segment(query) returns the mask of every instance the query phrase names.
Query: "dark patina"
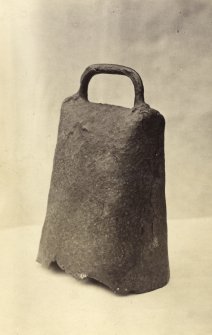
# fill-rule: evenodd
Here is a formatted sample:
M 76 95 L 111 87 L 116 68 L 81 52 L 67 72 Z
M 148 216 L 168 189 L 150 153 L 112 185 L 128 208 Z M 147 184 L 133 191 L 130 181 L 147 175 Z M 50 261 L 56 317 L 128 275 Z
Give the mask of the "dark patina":
M 61 269 L 79 279 L 92 278 L 106 285 L 118 294 L 139 293 L 150 291 L 164 286 L 169 281 L 169 270 L 167 244 L 167 230 L 165 192 L 164 131 L 165 122 L 163 116 L 157 111 L 150 108 L 144 101 L 144 91 L 141 79 L 137 72 L 124 66 L 107 64 L 90 65 L 83 73 L 78 93 L 66 99 L 62 104 L 57 143 L 45 222 L 43 228 L 37 261 L 47 266 L 56 262 Z M 90 79 L 95 75 L 101 73 L 126 75 L 132 80 L 135 90 L 135 101 L 132 109 L 106 104 L 92 103 L 88 101 L 87 92 Z

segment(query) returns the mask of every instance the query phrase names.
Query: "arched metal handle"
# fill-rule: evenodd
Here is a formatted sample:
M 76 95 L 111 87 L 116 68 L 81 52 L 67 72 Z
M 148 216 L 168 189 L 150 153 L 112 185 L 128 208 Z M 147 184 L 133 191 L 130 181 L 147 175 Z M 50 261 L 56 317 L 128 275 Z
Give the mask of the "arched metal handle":
M 141 78 L 137 72 L 131 68 L 120 65 L 112 64 L 94 64 L 89 66 L 88 66 L 83 73 L 81 77 L 80 83 L 79 96 L 83 99 L 88 101 L 88 86 L 91 79 L 94 75 L 101 74 L 114 74 L 123 75 L 129 77 L 133 83 L 135 92 L 134 107 L 136 107 L 143 103 L 144 103 L 144 87 Z

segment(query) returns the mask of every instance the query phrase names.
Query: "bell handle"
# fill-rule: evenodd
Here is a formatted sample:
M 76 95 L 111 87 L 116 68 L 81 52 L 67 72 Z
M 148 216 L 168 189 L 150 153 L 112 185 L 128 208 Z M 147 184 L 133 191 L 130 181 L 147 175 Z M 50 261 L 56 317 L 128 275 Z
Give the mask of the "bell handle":
M 88 66 L 83 73 L 81 77 L 80 83 L 79 96 L 83 99 L 87 101 L 88 101 L 88 86 L 91 79 L 94 75 L 101 74 L 111 74 L 122 75 L 126 76 L 130 78 L 134 86 L 135 95 L 134 102 L 134 107 L 136 107 L 143 103 L 144 103 L 144 88 L 143 83 L 140 76 L 136 71 L 131 68 L 125 66 L 113 64 L 94 64 L 89 66 Z

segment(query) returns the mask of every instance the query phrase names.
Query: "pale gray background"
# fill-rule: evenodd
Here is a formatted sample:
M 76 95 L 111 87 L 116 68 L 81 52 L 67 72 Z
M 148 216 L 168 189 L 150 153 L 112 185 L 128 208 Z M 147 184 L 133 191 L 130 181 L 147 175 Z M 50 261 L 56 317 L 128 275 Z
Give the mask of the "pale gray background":
M 101 62 L 122 64 L 136 69 L 144 81 L 146 102 L 163 114 L 166 119 L 166 163 L 167 181 L 166 192 L 169 218 L 182 218 L 206 216 L 212 216 L 211 196 L 212 162 L 212 119 L 211 86 L 212 45 L 211 41 L 212 29 L 212 2 L 208 0 L 179 0 L 175 1 L 125 0 L 9 0 L 1 4 L 2 41 L 1 46 L 1 82 L 2 86 L 0 94 L 1 110 L 0 130 L 2 137 L 0 144 L 1 155 L 0 176 L 2 226 L 12 226 L 37 224 L 42 225 L 44 219 L 62 99 L 73 94 L 78 90 L 80 75 L 87 65 Z M 102 75 L 94 78 L 91 83 L 89 93 L 93 100 L 128 106 L 133 104 L 133 89 L 129 78 Z

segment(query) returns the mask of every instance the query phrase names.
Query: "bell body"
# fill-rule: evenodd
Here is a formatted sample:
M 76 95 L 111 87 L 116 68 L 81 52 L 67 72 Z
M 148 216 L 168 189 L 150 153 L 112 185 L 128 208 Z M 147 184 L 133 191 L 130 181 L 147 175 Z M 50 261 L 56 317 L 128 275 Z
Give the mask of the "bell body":
M 92 278 L 106 285 L 118 294 L 139 293 L 150 291 L 165 285 L 169 279 L 169 269 L 167 245 L 167 232 L 165 190 L 164 139 L 164 130 L 165 122 L 163 116 L 158 112 L 152 109 L 143 101 L 131 109 L 112 105 L 92 103 L 79 93 L 65 100 L 61 109 L 60 121 L 46 216 L 43 228 L 37 261 L 47 266 L 54 262 L 62 269 L 79 279 Z

